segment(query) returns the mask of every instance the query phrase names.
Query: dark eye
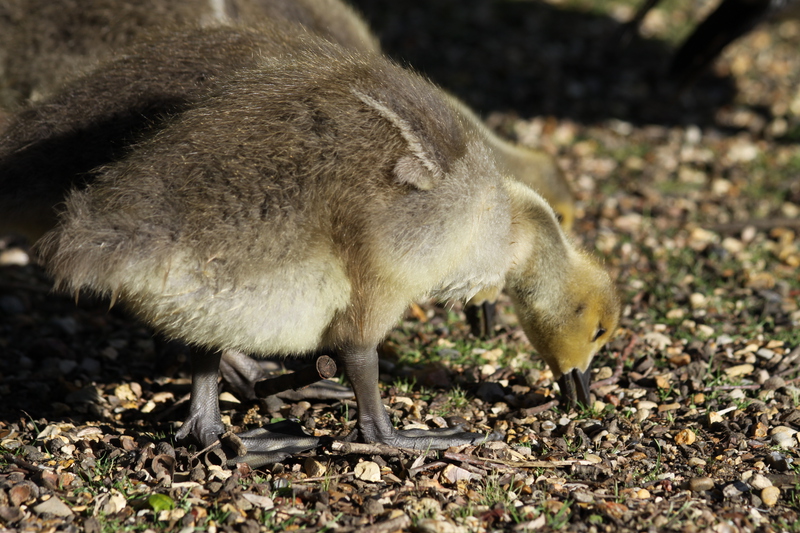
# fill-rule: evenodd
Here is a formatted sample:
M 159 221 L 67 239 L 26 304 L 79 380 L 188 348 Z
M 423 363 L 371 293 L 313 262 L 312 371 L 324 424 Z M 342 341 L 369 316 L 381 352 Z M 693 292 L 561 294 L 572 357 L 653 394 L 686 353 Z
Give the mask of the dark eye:
M 596 332 L 592 342 L 596 341 L 606 333 L 606 329 L 602 327 L 599 327 Z

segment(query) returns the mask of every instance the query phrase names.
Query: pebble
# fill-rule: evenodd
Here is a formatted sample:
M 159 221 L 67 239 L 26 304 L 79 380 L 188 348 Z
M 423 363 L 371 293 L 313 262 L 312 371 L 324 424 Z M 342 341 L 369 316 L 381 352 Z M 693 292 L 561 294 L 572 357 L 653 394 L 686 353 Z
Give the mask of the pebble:
M 363 481 L 374 482 L 381 482 L 380 467 L 375 462 L 369 461 L 364 461 L 355 465 L 354 471 L 355 477 Z
M 260 495 L 254 493 L 242 492 L 242 497 L 250 503 L 255 506 L 266 510 L 274 508 L 274 503 L 272 499 L 266 496 Z
M 733 378 L 743 376 L 749 374 L 753 372 L 755 367 L 751 364 L 747 363 L 746 364 L 736 365 L 725 369 L 725 372 L 729 378 Z
M 713 489 L 715 485 L 714 480 L 708 477 L 698 477 L 690 479 L 689 484 L 689 488 L 694 492 L 700 492 L 709 490 Z
M 797 446 L 797 441 L 795 437 L 797 431 L 786 426 L 777 426 L 770 431 L 770 436 L 773 443 L 778 446 L 785 449 L 789 449 Z
M 444 520 L 439 520 L 431 518 L 427 518 L 418 521 L 414 530 L 420 533 L 456 533 L 460 530 L 456 525 Z
M 689 445 L 693 444 L 696 440 L 696 436 L 695 432 L 690 429 L 683 429 L 675 435 L 675 442 L 680 445 Z
M 35 506 L 33 509 L 37 514 L 42 514 L 47 513 L 55 516 L 64 517 L 69 517 L 73 515 L 73 511 L 63 502 L 58 497 L 52 497 L 47 500 Z
M 698 467 L 707 465 L 706 461 L 698 457 L 692 457 L 688 459 L 688 465 L 692 467 Z
M 772 487 L 772 482 L 765 476 L 761 474 L 755 473 L 748 481 L 752 488 L 758 490 L 762 490 L 768 487 Z
M 771 507 L 775 506 L 780 496 L 780 489 L 774 486 L 770 486 L 762 489 L 760 495 L 763 502 L 766 506 Z
M 768 390 L 776 390 L 785 386 L 786 384 L 785 380 L 779 376 L 772 376 L 766 380 L 763 384 L 764 388 Z
M 541 422 L 541 429 L 545 431 L 551 431 L 557 428 L 556 424 L 552 421 L 548 420 Z
M 744 482 L 737 480 L 726 485 L 723 489 L 723 495 L 727 498 L 733 498 L 737 497 L 746 492 L 749 492 L 750 488 Z
M 778 471 L 783 472 L 788 470 L 790 466 L 791 460 L 780 453 L 776 451 L 772 451 L 767 455 L 766 459 L 766 463 L 772 468 Z
M 328 468 L 324 464 L 310 457 L 305 460 L 304 465 L 304 469 L 307 475 L 312 478 L 324 476 Z
M 456 484 L 458 481 L 465 480 L 469 480 L 477 476 L 466 470 L 455 465 L 450 464 L 445 467 L 442 472 L 442 476 L 446 479 L 452 484 Z

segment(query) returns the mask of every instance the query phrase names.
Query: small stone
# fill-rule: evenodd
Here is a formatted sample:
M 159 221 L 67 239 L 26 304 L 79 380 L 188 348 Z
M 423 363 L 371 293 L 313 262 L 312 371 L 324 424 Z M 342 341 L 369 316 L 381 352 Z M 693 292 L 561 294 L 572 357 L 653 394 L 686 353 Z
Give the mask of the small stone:
M 736 365 L 725 369 L 725 372 L 729 378 L 740 377 L 752 373 L 754 370 L 754 366 L 748 363 L 746 364 Z
M 706 297 L 702 294 L 698 293 L 694 293 L 690 295 L 690 304 L 693 309 L 701 309 L 707 307 L 707 301 Z
M 369 516 L 381 515 L 384 511 L 384 506 L 378 499 L 374 498 L 367 498 L 363 503 L 363 509 L 365 514 Z
M 757 422 L 757 423 L 753 425 L 752 429 L 751 434 L 754 438 L 763 438 L 767 436 L 768 429 L 767 425 L 761 422 Z
M 702 393 L 696 393 L 693 397 L 692 399 L 694 404 L 698 405 L 702 405 L 705 401 L 705 395 Z
M 708 325 L 704 324 L 697 325 L 697 334 L 705 337 L 709 337 L 713 336 L 715 332 L 714 328 Z
M 274 508 L 274 503 L 272 499 L 266 496 L 246 492 L 241 494 L 242 497 L 256 507 L 267 510 Z
M 36 497 L 33 492 L 30 482 L 23 482 L 17 484 L 9 490 L 9 498 L 14 506 L 18 507 Z
M 490 364 L 486 364 L 482 365 L 480 371 L 482 376 L 487 377 L 493 375 L 497 370 L 497 369 L 494 365 Z
M 324 476 L 327 470 L 326 466 L 320 462 L 310 457 L 304 461 L 304 467 L 306 474 L 310 477 L 314 478 Z
M 550 431 L 555 430 L 557 426 L 554 422 L 550 420 L 546 420 L 541 423 L 541 426 L 542 430 L 546 431 Z
M 305 413 L 311 408 L 311 403 L 307 401 L 303 400 L 291 406 L 290 411 L 290 415 L 298 419 L 302 418 Z
M 374 482 L 381 482 L 380 468 L 377 464 L 371 461 L 364 461 L 357 464 L 354 469 L 355 477 L 363 481 Z
M 760 495 L 763 502 L 766 506 L 771 507 L 776 505 L 780 496 L 780 488 L 773 486 L 763 488 Z
M 415 530 L 421 533 L 455 533 L 459 530 L 456 525 L 444 520 L 440 520 L 432 518 L 425 518 L 417 522 Z
M 0 506 L 0 517 L 9 525 L 20 520 L 24 518 L 25 514 L 20 508 L 11 506 Z
M 696 492 L 701 492 L 713 489 L 715 485 L 714 480 L 708 477 L 697 477 L 689 480 L 689 487 L 691 491 Z
M 706 466 L 706 461 L 698 457 L 690 457 L 687 462 L 689 466 L 694 467 L 699 467 Z
M 749 487 L 744 483 L 738 480 L 736 480 L 726 485 L 723 489 L 723 495 L 727 498 L 735 498 L 746 492 L 749 492 Z
M 766 457 L 766 462 L 771 468 L 780 472 L 786 472 L 790 467 L 790 459 L 787 458 L 782 454 L 776 451 L 771 451 Z
M 772 482 L 765 476 L 756 472 L 749 480 L 749 483 L 752 488 L 756 490 L 762 490 L 768 487 L 772 487 Z
M 470 472 L 464 469 L 451 464 L 445 467 L 442 472 L 442 476 L 448 481 L 452 484 L 456 484 L 458 481 L 465 480 L 469 480 L 476 476 Z
M 785 380 L 779 376 L 772 376 L 763 383 L 763 387 L 768 390 L 776 390 L 785 386 L 786 384 Z
M 696 441 L 696 436 L 695 432 L 688 428 L 682 430 L 675 435 L 675 442 L 680 445 L 684 445 L 688 446 L 692 444 Z
M 639 489 L 637 492 L 637 497 L 640 499 L 649 499 L 651 496 L 650 492 L 646 489 Z
M 797 444 L 796 440 L 794 436 L 797 432 L 797 431 L 786 426 L 777 426 L 770 431 L 770 436 L 773 443 L 781 448 L 788 449 L 795 447 Z
M 42 514 L 47 513 L 55 516 L 64 517 L 69 517 L 73 515 L 73 511 L 63 502 L 58 497 L 52 497 L 47 500 L 35 506 L 33 509 L 37 514 Z
M 668 358 L 669 362 L 677 367 L 681 367 L 686 366 L 691 363 L 691 355 L 684 353 L 679 354 L 675 355 Z

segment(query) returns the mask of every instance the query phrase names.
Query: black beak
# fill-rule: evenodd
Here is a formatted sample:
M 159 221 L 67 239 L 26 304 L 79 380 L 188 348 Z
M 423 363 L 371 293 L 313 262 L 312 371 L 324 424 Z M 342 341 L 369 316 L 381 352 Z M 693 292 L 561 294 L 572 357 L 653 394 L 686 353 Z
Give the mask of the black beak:
M 579 403 L 587 407 L 590 403 L 590 390 L 591 368 L 583 372 L 576 368 L 564 374 L 557 380 L 565 403 L 565 407 L 570 408 Z

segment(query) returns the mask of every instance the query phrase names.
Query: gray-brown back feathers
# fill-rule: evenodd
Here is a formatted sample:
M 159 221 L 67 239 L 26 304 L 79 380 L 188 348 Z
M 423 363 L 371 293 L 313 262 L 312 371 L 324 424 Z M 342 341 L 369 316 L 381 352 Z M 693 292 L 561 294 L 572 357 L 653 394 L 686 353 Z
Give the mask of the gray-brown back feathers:
M 288 60 L 268 59 L 221 82 L 216 90 L 99 176 L 96 184 L 71 195 L 61 227 L 42 245 L 48 266 L 62 286 L 120 295 L 155 326 L 191 342 L 213 346 L 237 343 L 234 347 L 257 352 L 311 350 L 320 339 L 296 343 L 263 339 L 264 318 L 254 321 L 252 306 L 258 313 L 290 298 L 299 308 L 283 310 L 288 316 L 313 315 L 306 324 L 320 336 L 337 313 L 351 313 L 344 332 L 334 331 L 334 338 L 363 335 L 373 340 L 382 336 L 410 300 L 438 290 L 464 298 L 485 283 L 501 284 L 505 270 L 459 275 L 468 254 L 493 255 L 508 244 L 509 218 L 499 175 L 486 152 L 436 88 L 420 78 L 376 56 L 358 56 L 323 45 L 312 53 L 297 54 Z M 452 207 L 456 201 L 475 216 L 452 217 Z M 221 333 L 219 324 L 246 328 L 235 336 Z M 321 287 L 323 296 L 310 294 Z

